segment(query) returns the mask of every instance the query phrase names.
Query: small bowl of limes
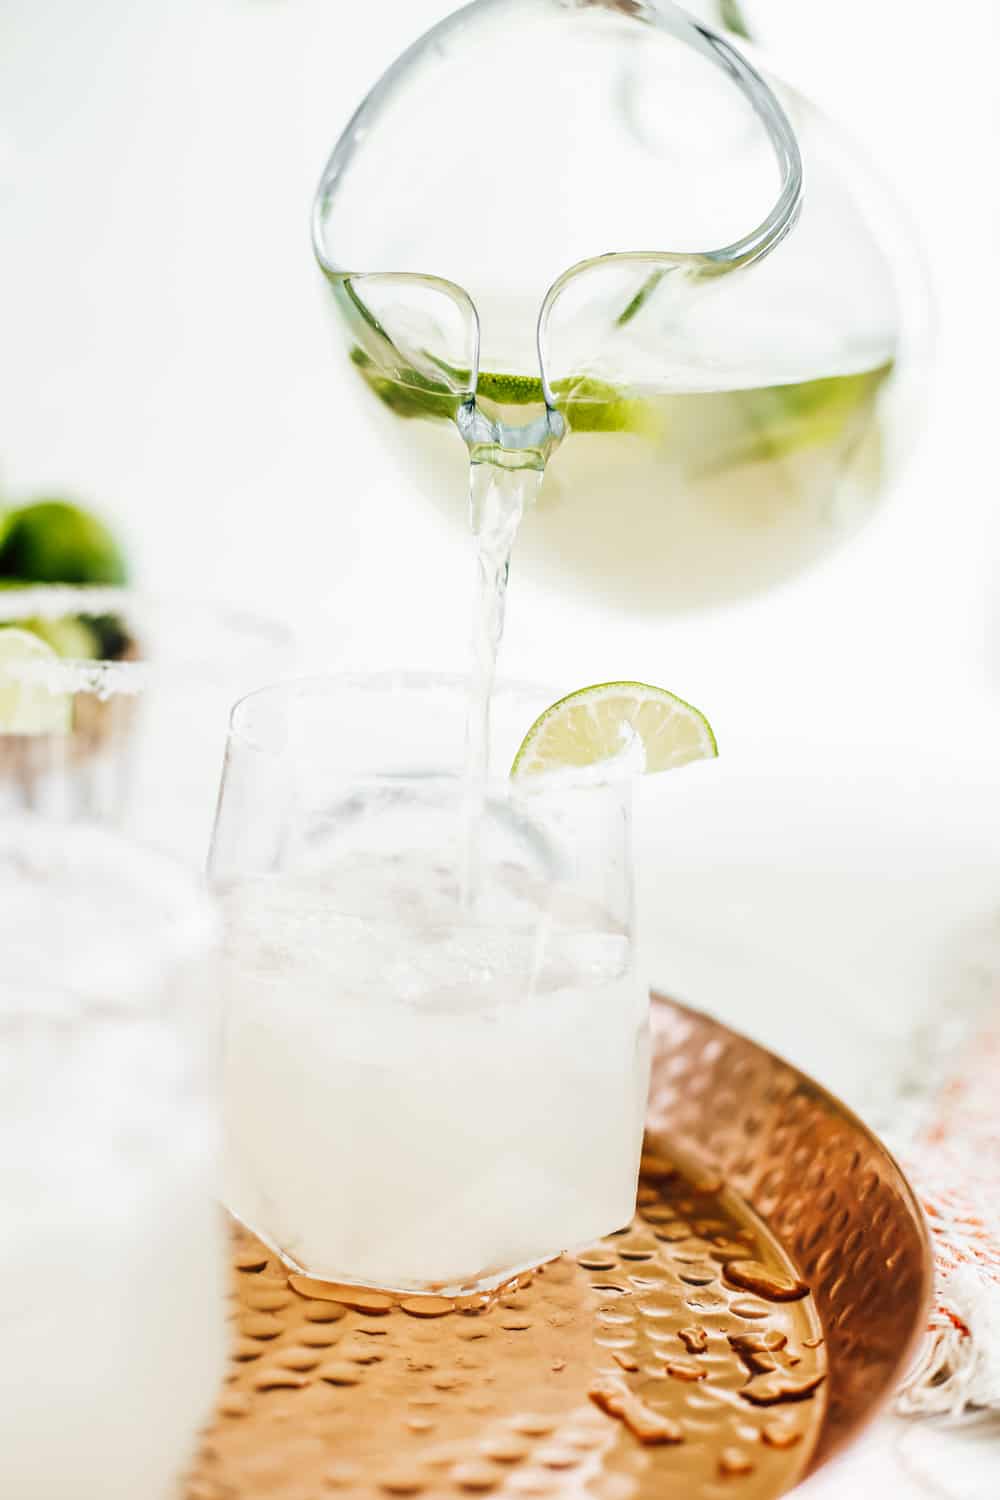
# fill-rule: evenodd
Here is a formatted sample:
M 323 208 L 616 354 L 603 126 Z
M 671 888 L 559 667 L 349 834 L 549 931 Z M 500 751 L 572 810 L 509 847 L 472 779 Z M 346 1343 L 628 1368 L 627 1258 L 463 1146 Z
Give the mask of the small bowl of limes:
M 292 669 L 293 645 L 289 632 L 279 623 L 203 601 L 146 594 L 130 587 L 126 555 L 111 529 L 87 508 L 65 499 L 43 499 L 0 513 L 0 808 L 28 806 L 48 814 L 112 821 L 161 846 L 200 861 L 207 845 L 229 711 L 241 694 Z

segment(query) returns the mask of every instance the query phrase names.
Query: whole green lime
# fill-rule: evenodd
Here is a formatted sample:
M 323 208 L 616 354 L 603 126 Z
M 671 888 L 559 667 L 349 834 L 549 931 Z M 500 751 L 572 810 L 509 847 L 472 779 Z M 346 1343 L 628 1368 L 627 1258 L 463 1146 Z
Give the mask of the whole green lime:
M 95 585 L 117 585 L 126 582 L 127 568 L 123 554 L 107 527 L 93 515 L 76 505 L 60 500 L 43 500 L 14 511 L 9 515 L 6 533 L 0 544 L 0 575 L 32 582 Z

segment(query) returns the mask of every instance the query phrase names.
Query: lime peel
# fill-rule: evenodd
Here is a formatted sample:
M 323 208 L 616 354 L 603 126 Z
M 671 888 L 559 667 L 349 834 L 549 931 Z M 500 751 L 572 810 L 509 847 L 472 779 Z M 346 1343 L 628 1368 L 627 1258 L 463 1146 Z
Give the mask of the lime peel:
M 667 690 L 640 682 L 622 681 L 594 685 L 565 696 L 543 712 L 529 730 L 516 755 L 510 774 L 515 779 L 572 768 L 585 768 L 620 759 L 632 739 L 642 746 L 645 774 L 657 773 L 718 756 L 717 740 L 709 722 L 698 709 Z

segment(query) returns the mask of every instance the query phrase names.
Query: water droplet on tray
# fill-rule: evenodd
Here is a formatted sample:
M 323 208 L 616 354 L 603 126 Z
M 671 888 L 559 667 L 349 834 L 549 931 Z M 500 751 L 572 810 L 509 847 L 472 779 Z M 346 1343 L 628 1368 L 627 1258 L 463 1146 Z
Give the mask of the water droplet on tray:
M 753 1405 L 766 1406 L 787 1402 L 794 1402 L 809 1399 L 826 1378 L 823 1372 L 804 1377 L 795 1377 L 787 1371 L 776 1371 L 754 1379 L 738 1394 Z
M 668 1375 L 676 1379 L 689 1382 L 701 1381 L 707 1377 L 708 1371 L 702 1366 L 691 1360 L 677 1358 L 668 1360 L 665 1367 Z
M 728 1341 L 734 1352 L 744 1365 L 750 1375 L 766 1374 L 777 1369 L 777 1362 L 774 1357 L 775 1351 L 782 1349 L 787 1343 L 787 1336 L 778 1330 L 765 1330 L 761 1331 L 728 1335 Z
M 752 1260 L 736 1260 L 726 1263 L 723 1274 L 726 1282 L 733 1287 L 751 1292 L 767 1301 L 786 1302 L 799 1300 L 809 1295 L 809 1286 L 789 1273 Z
M 679 1423 L 656 1412 L 614 1377 L 598 1376 L 587 1389 L 590 1400 L 609 1415 L 621 1420 L 633 1435 L 643 1444 L 680 1443 L 685 1435 Z

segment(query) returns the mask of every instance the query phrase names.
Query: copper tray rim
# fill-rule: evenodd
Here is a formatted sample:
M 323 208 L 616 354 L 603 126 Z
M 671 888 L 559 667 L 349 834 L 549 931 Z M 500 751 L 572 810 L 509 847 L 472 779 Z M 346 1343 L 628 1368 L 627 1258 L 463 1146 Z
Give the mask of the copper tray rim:
M 800 1490 L 809 1479 L 846 1453 L 890 1406 L 894 1393 L 913 1364 L 918 1350 L 925 1339 L 934 1303 L 935 1269 L 930 1231 L 919 1197 L 898 1159 L 875 1131 L 831 1090 L 780 1054 L 704 1010 L 679 1000 L 653 985 L 650 991 L 651 1003 L 687 1017 L 700 1026 L 708 1025 L 718 1034 L 765 1058 L 774 1066 L 786 1069 L 818 1099 L 831 1114 L 841 1119 L 866 1140 L 875 1155 L 889 1167 L 896 1188 L 907 1207 L 920 1242 L 921 1254 L 919 1270 L 921 1281 L 910 1334 L 894 1363 L 892 1382 L 878 1398 L 874 1399 L 850 1429 L 835 1445 L 821 1452 L 823 1427 L 796 1489 Z M 783 1238 L 773 1226 L 769 1226 L 779 1239 Z

